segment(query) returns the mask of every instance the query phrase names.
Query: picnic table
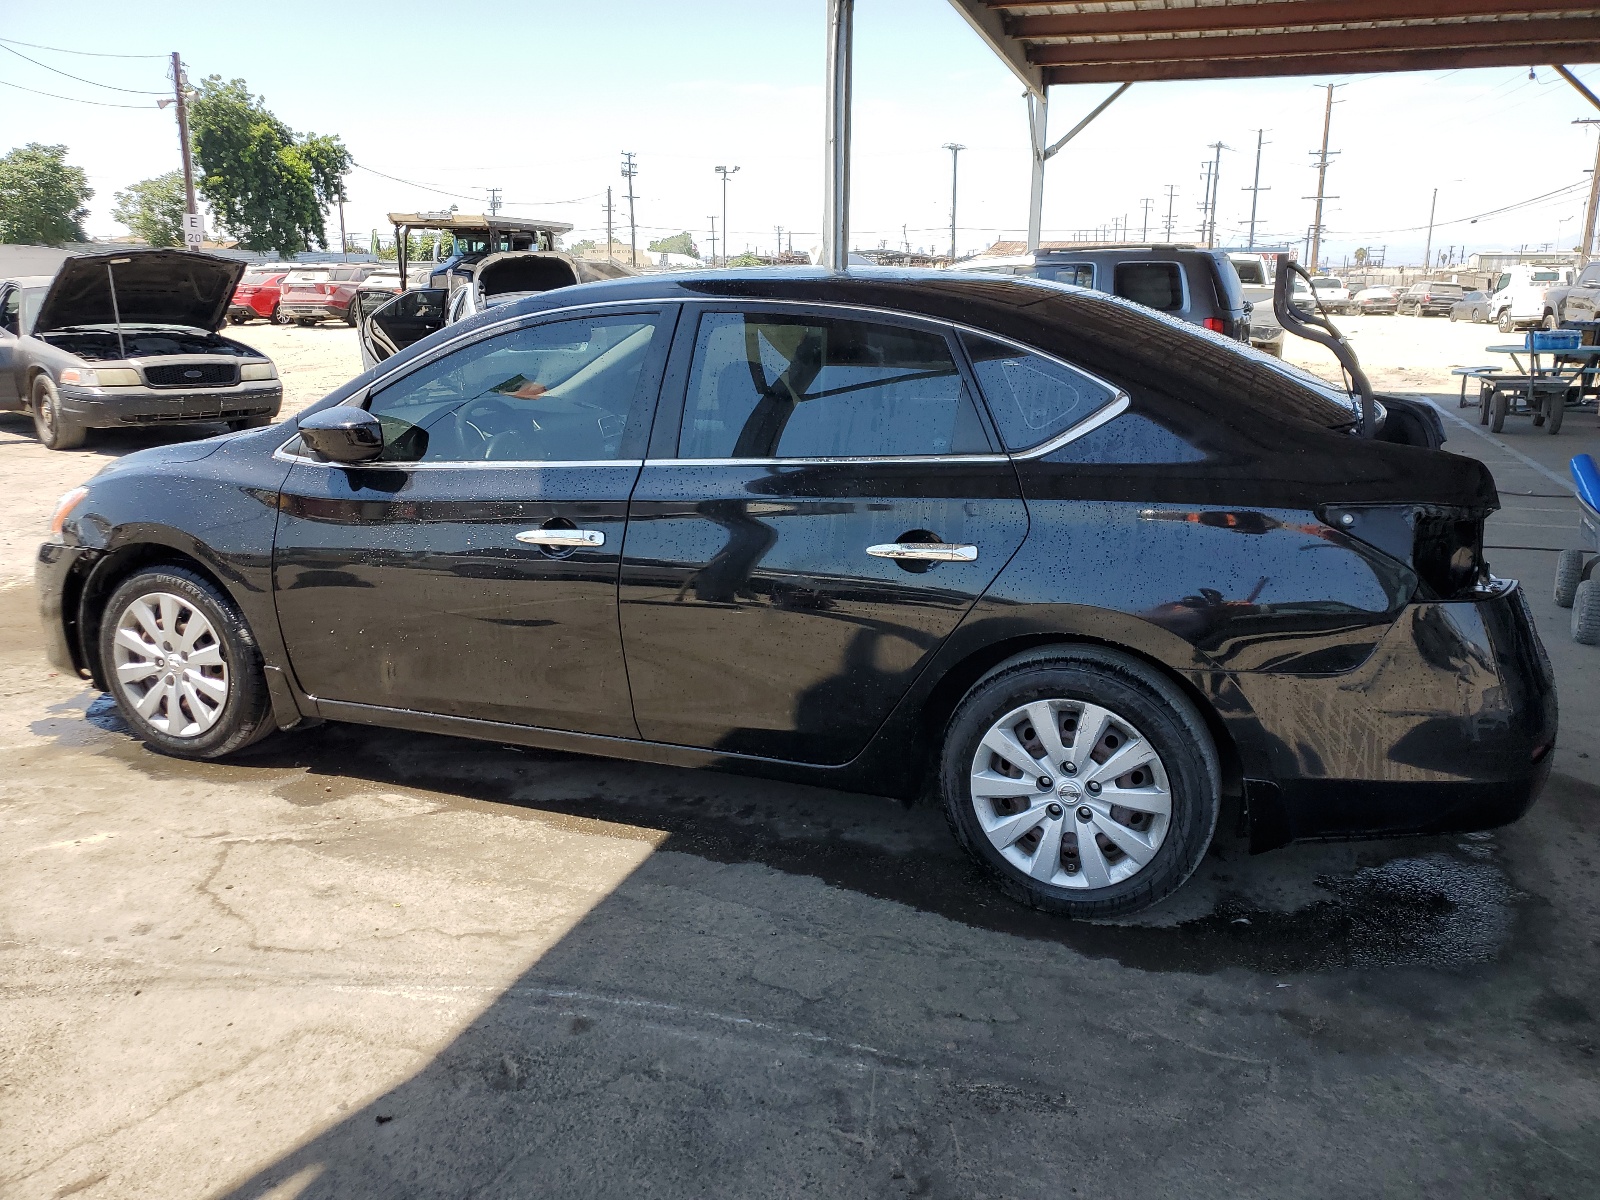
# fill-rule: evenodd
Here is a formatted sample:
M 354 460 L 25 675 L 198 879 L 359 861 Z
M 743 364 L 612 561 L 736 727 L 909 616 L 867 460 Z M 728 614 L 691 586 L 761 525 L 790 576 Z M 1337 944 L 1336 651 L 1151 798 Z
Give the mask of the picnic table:
M 1551 435 L 1561 430 L 1568 394 L 1575 391 L 1580 398 L 1594 387 L 1596 374 L 1600 372 L 1600 344 L 1558 349 L 1535 349 L 1522 342 L 1486 346 L 1486 352 L 1510 356 L 1516 372 L 1506 372 L 1498 367 L 1467 368 L 1457 372 L 1463 376 L 1462 393 L 1464 401 L 1467 377 L 1479 380 L 1480 423 L 1488 424 L 1495 433 L 1503 429 L 1505 418 L 1513 412 L 1531 413 L 1535 427 L 1544 426 Z

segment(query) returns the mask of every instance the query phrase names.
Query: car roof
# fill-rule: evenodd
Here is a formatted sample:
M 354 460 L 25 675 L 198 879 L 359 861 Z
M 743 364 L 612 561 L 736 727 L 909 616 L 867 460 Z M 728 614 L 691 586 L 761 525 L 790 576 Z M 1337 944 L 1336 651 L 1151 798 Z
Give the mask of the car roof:
M 23 288 L 41 287 L 48 286 L 53 277 L 46 275 L 15 277 L 0 281 L 13 284 Z

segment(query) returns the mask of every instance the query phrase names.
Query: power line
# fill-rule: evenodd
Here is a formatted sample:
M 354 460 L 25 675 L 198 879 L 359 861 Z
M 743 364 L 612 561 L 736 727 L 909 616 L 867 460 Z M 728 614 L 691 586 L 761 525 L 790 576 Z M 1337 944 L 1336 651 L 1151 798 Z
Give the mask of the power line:
M 168 56 L 164 54 L 123 54 L 103 52 L 95 52 L 62 48 L 30 43 L 16 39 L 0 38 L 0 43 L 26 46 L 30 48 L 84 56 L 129 59 L 164 59 Z
M 155 105 L 122 104 L 61 95 L 30 88 L 0 79 L 0 84 L 34 94 L 58 99 L 104 107 L 113 107 L 125 109 L 154 110 Z
M 1568 194 L 1588 186 L 1588 180 L 1582 180 L 1535 197 L 1472 216 L 1435 222 L 1436 228 L 1463 223 L 1468 223 L 1506 214 L 1545 201 Z M 1428 225 L 1388 229 L 1343 231 L 1346 236 L 1361 235 L 1382 235 L 1424 231 Z
M 126 93 L 149 95 L 164 95 L 164 92 L 158 92 L 141 89 L 132 89 L 104 83 L 69 73 L 34 59 L 6 45 L 0 45 L 0 49 L 42 68 L 68 78 L 94 86 Z

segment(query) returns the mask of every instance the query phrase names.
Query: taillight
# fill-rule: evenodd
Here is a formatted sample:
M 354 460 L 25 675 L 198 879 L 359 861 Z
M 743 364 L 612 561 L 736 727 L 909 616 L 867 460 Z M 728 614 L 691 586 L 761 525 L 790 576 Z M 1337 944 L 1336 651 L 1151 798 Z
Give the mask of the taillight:
M 1203 322 L 1204 328 L 1211 331 L 1219 333 L 1226 333 L 1228 330 L 1228 324 L 1225 320 L 1215 317 L 1206 317 Z

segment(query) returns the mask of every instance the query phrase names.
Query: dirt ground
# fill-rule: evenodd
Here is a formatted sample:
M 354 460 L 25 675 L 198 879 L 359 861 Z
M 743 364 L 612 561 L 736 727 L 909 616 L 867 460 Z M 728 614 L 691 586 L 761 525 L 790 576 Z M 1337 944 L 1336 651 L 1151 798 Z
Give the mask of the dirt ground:
M 1552 785 L 1527 819 L 1493 834 L 1288 849 L 1252 858 L 1226 827 L 1193 882 L 1158 910 L 1117 924 L 1067 924 L 1017 910 L 974 878 L 934 811 L 808 788 L 343 725 L 275 738 L 226 765 L 163 759 L 132 739 L 107 701 L 43 663 L 28 574 L 55 496 L 156 435 L 105 433 L 74 453 L 43 452 L 19 417 L 0 424 L 0 1139 L 0 1194 L 17 1200 L 159 1196 L 342 1200 L 475 1196 L 856 1197 L 1575 1197 L 1600 1195 L 1600 649 L 1572 645 L 1548 591 L 1555 550 L 1575 536 L 1564 456 L 1600 448 L 1594 416 L 1574 417 L 1555 439 L 1515 419 L 1500 438 L 1458 419 L 1449 367 L 1489 362 L 1493 329 L 1406 318 L 1351 318 L 1350 331 L 1377 384 L 1438 397 L 1454 449 L 1491 463 L 1507 507 L 1491 524 L 1491 556 L 1500 573 L 1523 577 L 1562 687 L 1563 727 Z M 279 362 L 292 412 L 359 369 L 350 330 L 248 327 L 236 332 Z

